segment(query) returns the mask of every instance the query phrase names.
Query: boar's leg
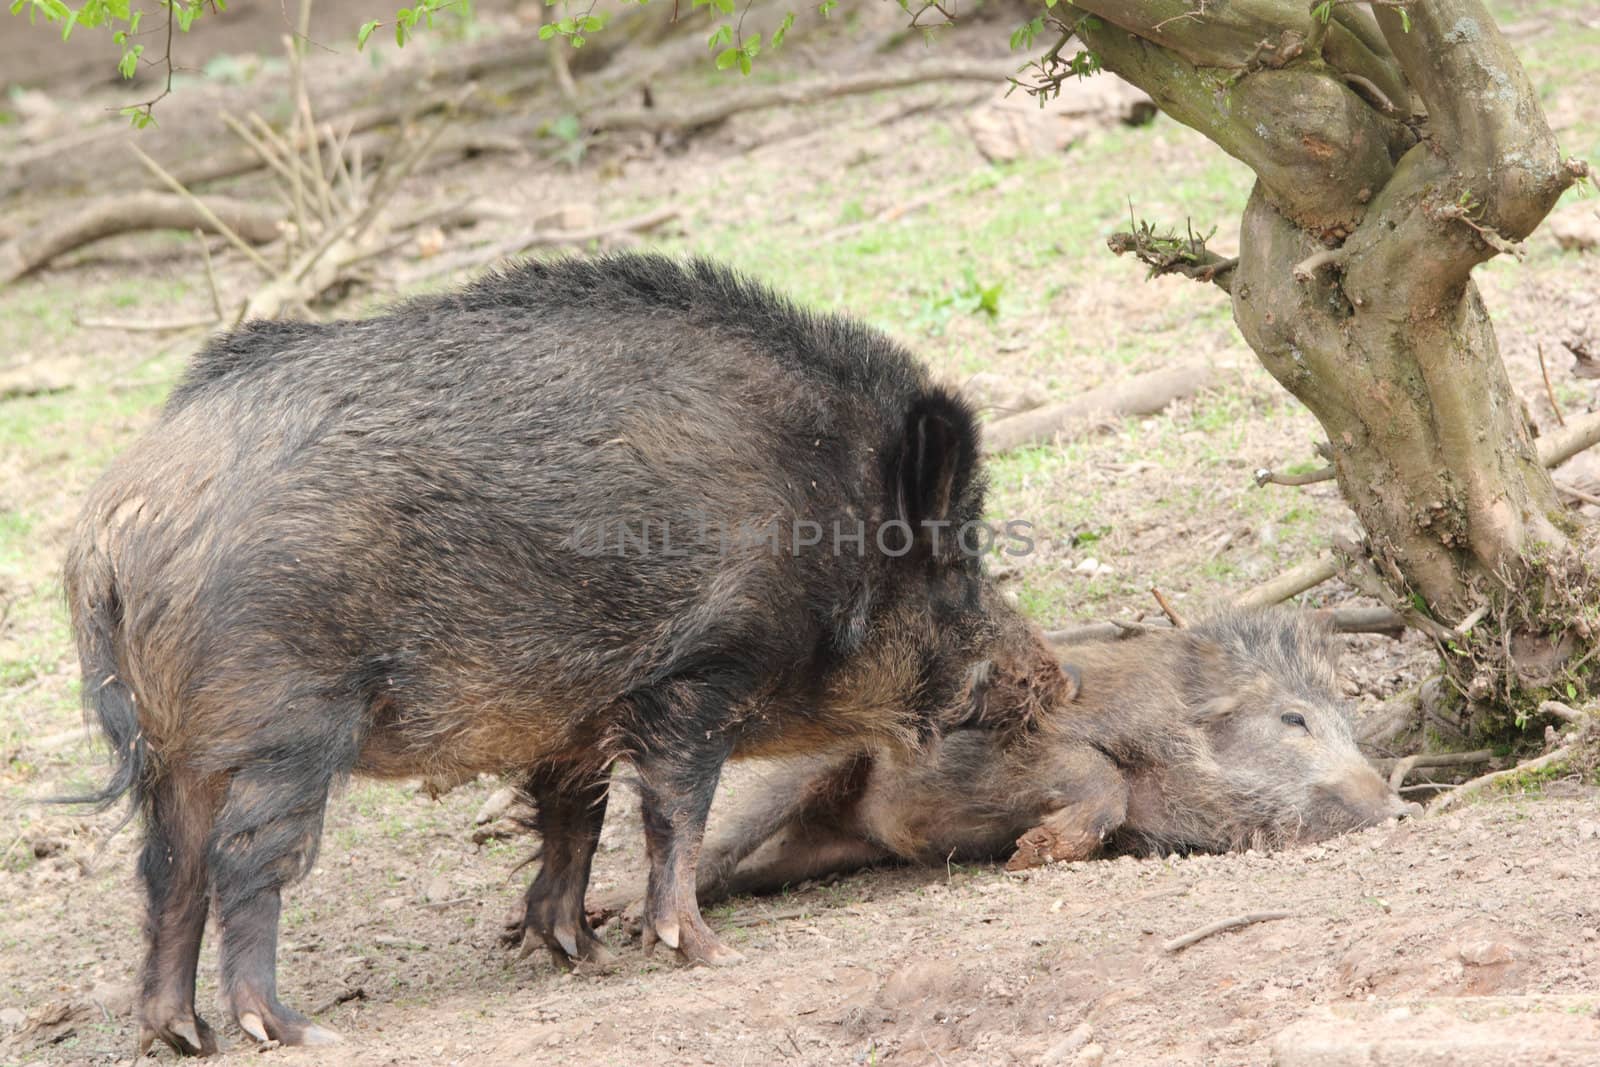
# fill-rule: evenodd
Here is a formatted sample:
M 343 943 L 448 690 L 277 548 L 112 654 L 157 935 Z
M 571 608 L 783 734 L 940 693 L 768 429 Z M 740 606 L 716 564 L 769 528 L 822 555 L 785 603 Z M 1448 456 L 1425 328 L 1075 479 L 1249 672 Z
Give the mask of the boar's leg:
M 531 773 L 521 788 L 536 804 L 537 829 L 541 836 L 542 865 L 526 894 L 520 937 L 525 957 L 541 944 L 549 949 L 558 966 L 575 959 L 603 963 L 611 956 L 592 928 L 584 911 L 584 898 L 590 876 L 592 859 L 604 820 L 609 789 L 609 771 L 575 772 L 553 769 Z
M 339 1037 L 279 1003 L 276 993 L 276 952 L 282 888 L 309 869 L 314 860 L 329 791 L 343 753 L 334 745 L 305 752 L 311 745 L 303 741 L 271 763 L 257 763 L 235 773 L 230 783 L 211 847 L 211 862 L 221 935 L 222 994 L 239 1027 L 259 1042 L 277 1041 L 285 1045 L 318 1045 L 339 1041 Z
M 1106 755 L 1093 748 L 1072 748 L 1063 753 L 1052 771 L 1051 786 L 1045 801 L 1051 807 L 1038 824 L 1018 838 L 1016 851 L 1007 864 L 1007 869 L 1015 871 L 1052 862 L 1070 862 L 1091 859 L 1101 851 L 1105 841 L 1127 818 L 1129 791 L 1123 772 Z
M 743 876 L 746 859 L 791 828 L 804 825 L 811 836 L 824 835 L 832 827 L 842 827 L 851 816 L 873 765 L 870 754 L 853 754 L 845 757 L 806 761 L 781 767 L 762 782 L 760 800 L 741 809 L 733 820 L 706 848 L 698 865 L 697 898 L 702 904 L 734 895 L 773 891 L 791 882 L 832 872 L 837 868 L 774 882 L 759 880 L 752 884 Z M 858 836 L 841 831 L 837 835 L 841 842 L 858 840 Z
M 146 832 L 138 866 L 147 896 L 146 940 L 147 954 L 143 966 L 138 1014 L 140 1027 L 139 1050 L 142 1058 L 158 1038 L 181 1055 L 213 1055 L 219 1050 L 212 1028 L 196 1013 L 194 1005 L 197 964 L 209 906 L 209 877 L 206 862 L 206 846 L 216 812 L 216 790 L 197 785 L 189 777 L 169 772 L 150 786 L 146 799 Z
M 709 810 L 722 766 L 732 746 L 719 740 L 717 731 L 690 731 L 690 736 L 661 740 L 660 747 L 674 746 L 670 752 L 651 747 L 637 753 L 634 759 L 641 782 L 641 808 L 649 866 L 642 939 L 648 953 L 658 940 L 676 951 L 685 962 L 718 965 L 736 962 L 743 956 L 719 942 L 700 915 L 696 893 L 697 865 Z
M 771 838 L 719 884 L 724 896 L 775 893 L 809 880 L 857 871 L 896 859 L 891 852 L 863 837 L 837 826 L 800 822 Z

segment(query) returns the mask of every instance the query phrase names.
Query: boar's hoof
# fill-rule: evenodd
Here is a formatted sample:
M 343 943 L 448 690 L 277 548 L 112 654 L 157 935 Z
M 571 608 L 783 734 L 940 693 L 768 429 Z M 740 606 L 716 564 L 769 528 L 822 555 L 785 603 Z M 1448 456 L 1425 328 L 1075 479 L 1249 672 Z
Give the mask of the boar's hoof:
M 241 1029 L 265 1049 L 280 1045 L 299 1046 L 324 1046 L 340 1043 L 343 1039 L 338 1033 L 317 1025 L 289 1010 L 280 1008 L 277 1013 L 246 1010 L 238 1013 L 236 1020 Z
M 722 943 L 697 915 L 690 921 L 681 923 L 675 918 L 666 918 L 647 924 L 643 932 L 646 955 L 652 954 L 657 941 L 674 950 L 681 961 L 691 965 L 726 966 L 743 961 L 744 955 Z
M 612 963 L 616 958 L 600 939 L 587 931 L 578 931 L 568 927 L 556 927 L 547 934 L 529 927 L 522 932 L 519 958 L 526 958 L 541 948 L 547 948 L 557 966 L 570 968 L 574 963 L 588 963 L 603 967 Z
M 189 1014 L 169 1020 L 158 1026 L 152 1026 L 147 1023 L 140 1026 L 139 1055 L 142 1059 L 148 1053 L 158 1039 L 182 1056 L 209 1056 L 218 1053 L 218 1045 L 212 1030 L 198 1015 Z

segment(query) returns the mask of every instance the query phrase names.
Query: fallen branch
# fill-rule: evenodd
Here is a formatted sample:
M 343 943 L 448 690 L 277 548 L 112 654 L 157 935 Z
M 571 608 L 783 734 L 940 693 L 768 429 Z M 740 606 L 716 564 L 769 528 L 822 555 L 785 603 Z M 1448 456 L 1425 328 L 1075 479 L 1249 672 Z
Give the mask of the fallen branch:
M 188 202 L 203 223 L 208 224 L 215 232 L 229 241 L 270 277 L 274 274 L 272 266 L 238 234 L 224 222 L 201 200 L 154 160 L 135 145 L 129 143 L 128 148 L 145 168 L 165 184 L 178 196 Z
M 688 134 L 722 122 L 737 114 L 780 107 L 805 105 L 846 96 L 929 84 L 938 81 L 977 81 L 1002 85 L 1011 69 L 1006 65 L 984 62 L 954 61 L 922 64 L 846 76 L 817 78 L 788 84 L 763 87 L 741 94 L 729 94 L 702 105 L 681 110 L 662 108 L 631 109 L 597 113 L 584 119 L 590 132 L 673 132 Z
M 1481 776 L 1464 783 L 1434 802 L 1426 811 L 1431 815 L 1441 813 L 1458 804 L 1464 799 L 1482 792 L 1499 783 L 1510 780 L 1517 775 L 1541 770 L 1564 761 L 1573 754 L 1573 746 L 1565 745 L 1539 757 L 1506 769 Z
M 1165 953 L 1174 954 L 1216 934 L 1258 923 L 1291 917 L 1293 913 L 1285 911 L 1268 911 L 1242 914 L 1208 924 L 1164 943 L 1161 948 Z
M 983 447 L 992 455 L 1026 446 L 1087 435 L 1113 419 L 1156 414 L 1176 400 L 1191 396 L 1208 385 L 1214 370 L 1208 362 L 1198 360 L 1142 374 L 1093 389 L 1068 402 L 1051 405 L 994 421 L 983 432 Z
M 569 245 L 581 246 L 593 241 L 601 241 L 627 233 L 649 232 L 678 217 L 680 213 L 678 207 L 667 206 L 640 215 L 610 223 L 575 230 L 527 230 L 516 238 L 470 249 L 458 255 L 435 258 L 419 268 L 403 273 L 397 280 L 399 285 L 408 286 L 465 268 L 482 266 L 523 253 L 533 248 Z
M 1253 587 L 1234 599 L 1235 606 L 1243 607 L 1262 607 L 1282 602 L 1333 578 L 1338 572 L 1338 562 L 1330 552 L 1297 566 L 1273 579 Z
M 218 315 L 207 315 L 161 320 L 132 320 L 80 317 L 75 321 L 78 326 L 88 329 L 99 329 L 133 333 L 146 332 L 175 332 L 212 326 L 222 320 Z
M 1573 456 L 1600 442 L 1600 412 L 1591 412 L 1583 416 L 1569 419 L 1564 426 L 1539 438 L 1536 444 L 1540 461 L 1547 468 L 1557 467 Z
M 1160 630 L 1172 628 L 1172 624 L 1166 619 L 1153 618 L 1134 623 L 1119 621 L 1096 622 L 1045 632 L 1044 637 L 1051 645 L 1059 647 L 1091 642 L 1117 639 L 1148 630 Z M 1398 633 L 1404 630 L 1404 623 L 1384 608 L 1342 608 L 1338 609 L 1318 609 L 1308 614 L 1329 619 L 1337 633 Z
M 151 230 L 194 230 L 220 234 L 219 223 L 253 245 L 267 243 L 281 236 L 282 210 L 278 207 L 225 197 L 207 197 L 197 202 L 179 194 L 145 191 L 76 204 L 69 211 L 44 221 L 0 247 L 0 287 L 43 267 L 62 255 L 111 236 Z
M 1383 607 L 1361 608 L 1321 609 L 1313 611 L 1313 615 L 1330 617 L 1335 631 L 1342 633 L 1371 633 L 1399 637 L 1407 629 L 1404 620 L 1388 609 Z

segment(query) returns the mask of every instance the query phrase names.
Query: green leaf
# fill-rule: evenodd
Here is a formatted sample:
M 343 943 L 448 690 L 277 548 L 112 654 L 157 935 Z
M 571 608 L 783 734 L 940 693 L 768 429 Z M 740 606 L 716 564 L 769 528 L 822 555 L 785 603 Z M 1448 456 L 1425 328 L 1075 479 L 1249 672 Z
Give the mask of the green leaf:
M 758 33 L 745 38 L 740 48 L 745 54 L 753 59 L 760 52 L 762 34 Z
M 733 35 L 733 28 L 731 24 L 725 23 L 715 30 L 708 40 L 708 49 L 713 50 L 732 43 Z
M 403 23 L 397 22 L 395 26 L 395 34 L 397 46 L 403 47 L 406 39 L 406 28 Z
M 378 20 L 372 20 L 363 24 L 358 31 L 357 41 L 359 50 L 363 49 L 368 39 L 375 30 L 379 27 L 380 23 Z
M 538 36 L 541 41 L 549 40 L 555 36 L 557 32 L 555 24 L 546 24 L 541 26 L 539 31 Z
M 750 75 L 752 68 L 751 55 L 741 50 L 738 54 L 738 62 L 742 75 Z
M 725 70 L 733 66 L 739 60 L 739 51 L 735 48 L 729 47 L 720 52 L 715 58 L 715 67 L 719 70 Z
M 826 19 L 837 6 L 837 0 L 822 0 L 818 7 L 819 13 Z
M 788 30 L 794 25 L 795 15 L 792 11 L 785 15 L 780 25 L 774 32 L 771 39 L 771 47 L 775 50 L 781 46 Z
M 70 16 L 64 24 L 61 36 L 63 41 L 68 40 L 72 30 L 78 21 L 82 9 L 72 11 Z
M 712 0 L 713 6 L 726 15 L 730 15 L 734 13 L 735 9 L 735 0 Z
M 1566 685 L 1566 694 L 1569 700 L 1577 700 L 1577 691 L 1575 685 L 1569 681 Z
M 574 34 L 570 39 L 570 44 L 573 49 L 577 49 L 583 47 L 586 39 L 582 34 Z
M 1401 23 L 1403 32 L 1409 34 L 1411 26 L 1409 14 L 1405 7 L 1397 8 Z

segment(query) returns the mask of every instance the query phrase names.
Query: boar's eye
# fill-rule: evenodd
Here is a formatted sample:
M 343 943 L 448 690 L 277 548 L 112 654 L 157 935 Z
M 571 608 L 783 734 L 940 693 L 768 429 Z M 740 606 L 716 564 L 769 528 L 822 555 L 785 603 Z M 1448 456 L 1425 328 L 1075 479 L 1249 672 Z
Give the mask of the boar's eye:
M 1281 715 L 1281 721 L 1286 725 L 1299 727 L 1309 732 L 1309 728 L 1305 719 L 1302 715 L 1296 712 L 1288 712 Z

